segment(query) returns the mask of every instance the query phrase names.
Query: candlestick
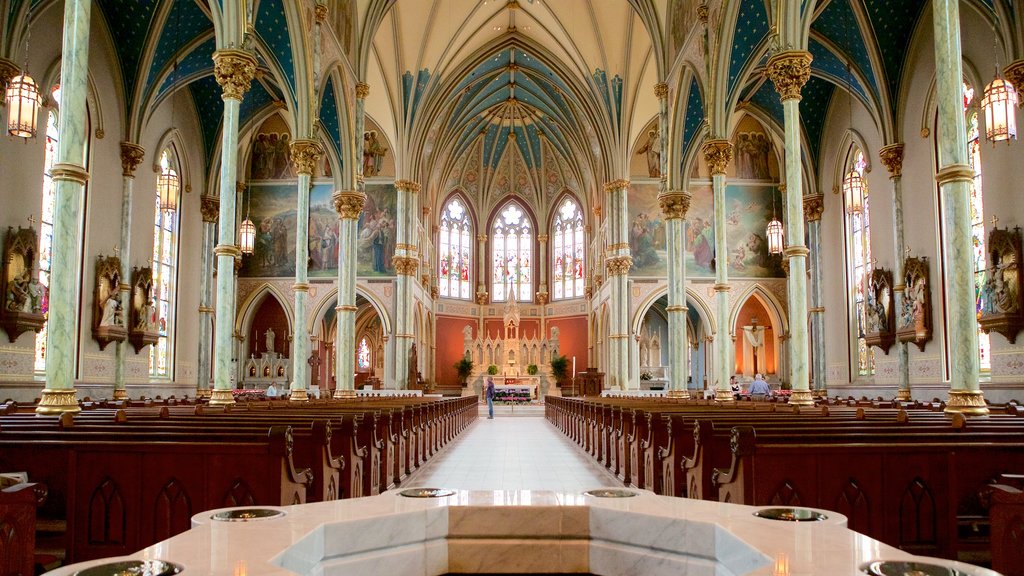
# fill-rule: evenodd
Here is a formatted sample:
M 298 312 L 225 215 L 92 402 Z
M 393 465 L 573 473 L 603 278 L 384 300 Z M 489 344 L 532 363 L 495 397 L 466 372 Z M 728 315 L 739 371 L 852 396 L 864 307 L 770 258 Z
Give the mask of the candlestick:
M 573 378 L 577 377 L 576 376 L 576 358 L 577 357 L 573 356 L 573 369 L 572 367 Z

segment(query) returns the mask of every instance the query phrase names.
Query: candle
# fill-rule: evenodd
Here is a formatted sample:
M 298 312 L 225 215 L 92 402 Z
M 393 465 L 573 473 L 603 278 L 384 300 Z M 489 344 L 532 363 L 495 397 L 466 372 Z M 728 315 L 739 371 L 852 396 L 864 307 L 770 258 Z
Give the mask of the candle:
M 572 367 L 573 378 L 577 377 L 576 376 L 576 358 L 577 357 L 573 356 L 573 369 Z

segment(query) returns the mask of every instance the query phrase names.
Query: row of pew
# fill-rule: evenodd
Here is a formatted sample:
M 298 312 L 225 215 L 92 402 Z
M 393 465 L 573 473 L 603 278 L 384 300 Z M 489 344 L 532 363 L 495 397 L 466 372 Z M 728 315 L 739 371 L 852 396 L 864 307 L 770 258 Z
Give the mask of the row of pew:
M 751 505 L 805 506 L 833 510 L 849 517 L 849 528 L 916 554 L 956 559 L 983 564 L 990 560 L 987 487 L 1007 474 L 1024 470 L 1024 418 L 1016 405 L 985 418 L 947 417 L 939 403 L 901 405 L 895 402 L 837 402 L 810 408 L 777 403 L 738 402 L 725 404 L 696 400 L 617 398 L 547 398 L 546 416 L 553 424 L 626 485 L 674 496 Z
M 38 512 L 41 520 L 66 525 L 64 563 L 129 554 L 188 529 L 193 514 L 221 507 L 295 504 L 374 495 L 399 485 L 478 417 L 477 398 L 387 398 L 328 399 L 297 403 L 281 400 L 253 402 L 228 408 L 179 401 L 83 402 L 82 413 L 39 418 L 29 406 L 0 406 L 0 471 L 26 471 L 30 481 L 44 486 L 48 493 Z

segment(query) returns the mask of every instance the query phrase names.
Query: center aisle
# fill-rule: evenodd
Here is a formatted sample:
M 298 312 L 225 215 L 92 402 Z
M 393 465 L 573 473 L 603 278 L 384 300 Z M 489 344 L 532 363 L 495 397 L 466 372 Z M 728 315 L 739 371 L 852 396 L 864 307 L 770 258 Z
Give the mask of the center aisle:
M 403 486 L 433 487 L 469 490 L 548 490 L 574 492 L 605 486 L 621 486 L 617 479 L 603 468 L 596 465 L 543 417 L 497 417 L 491 421 L 483 416 L 444 451 L 406 481 Z

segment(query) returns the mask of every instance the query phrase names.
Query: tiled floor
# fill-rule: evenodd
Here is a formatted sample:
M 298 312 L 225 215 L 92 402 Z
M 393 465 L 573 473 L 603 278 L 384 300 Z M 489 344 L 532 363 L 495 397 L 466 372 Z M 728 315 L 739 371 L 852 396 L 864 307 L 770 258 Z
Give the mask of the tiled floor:
M 622 486 L 613 476 L 592 462 L 589 458 L 543 417 L 502 417 L 499 413 L 494 420 L 487 419 L 485 414 L 439 455 L 405 482 L 403 486 L 424 486 L 471 490 L 549 490 L 575 492 L 602 486 Z

